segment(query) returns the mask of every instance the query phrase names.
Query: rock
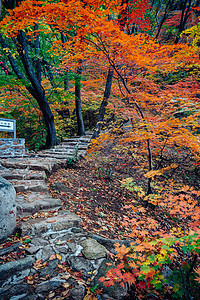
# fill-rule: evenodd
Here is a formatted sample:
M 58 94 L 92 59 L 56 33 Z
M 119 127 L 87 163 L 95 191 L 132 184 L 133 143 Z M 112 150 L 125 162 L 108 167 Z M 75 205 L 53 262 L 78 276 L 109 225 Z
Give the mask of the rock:
M 133 241 L 121 240 L 108 239 L 94 234 L 90 234 L 90 236 L 91 238 L 96 240 L 97 242 L 106 247 L 109 251 L 114 252 L 115 252 L 114 248 L 115 248 L 114 244 L 119 243 L 121 245 L 126 245 L 124 246 L 129 247 L 131 242 L 135 242 L 132 240 Z
M 109 260 L 106 259 L 102 262 L 97 274 L 91 284 L 91 286 L 96 286 L 94 285 L 98 284 L 98 289 L 102 289 L 103 294 L 105 295 L 105 294 L 109 296 L 111 298 L 102 298 L 105 299 L 111 299 L 119 300 L 123 299 L 126 295 L 127 294 L 127 290 L 126 288 L 124 289 L 117 283 L 112 286 L 108 287 L 104 287 L 103 282 L 102 284 L 99 280 L 100 277 L 104 277 L 107 272 L 111 267 L 107 266 L 106 263 L 109 263 L 113 261 Z
M 69 296 L 71 300 L 82 300 L 84 297 L 85 291 L 85 287 L 82 285 L 78 285 L 77 287 L 73 288 L 69 291 Z
M 106 257 L 106 255 L 108 252 L 108 251 L 105 247 L 100 244 L 95 240 L 90 238 L 91 239 L 87 239 L 81 242 L 80 244 L 83 248 L 82 252 L 84 256 L 88 259 L 97 259 Z
M 62 192 L 68 192 L 69 190 L 69 189 L 66 185 L 61 182 L 55 182 L 53 186 L 54 189 Z
M 38 252 L 41 248 L 41 246 L 32 246 L 28 248 L 27 247 L 26 251 L 31 254 L 34 254 Z
M 57 266 L 59 262 L 59 260 L 57 259 L 52 260 L 48 261 L 48 265 L 45 267 L 36 271 L 41 274 L 40 275 L 40 276 L 45 277 L 45 275 L 48 275 L 46 274 L 50 275 L 54 274 L 56 271 Z
M 32 294 L 26 295 L 28 294 L 23 294 L 21 295 L 12 297 L 10 300 L 38 300 L 42 299 L 41 297 L 36 294 Z
M 46 175 L 44 171 L 35 171 L 19 169 L 8 169 L 4 168 L 6 169 L 0 170 L 0 176 L 8 180 L 33 180 L 31 179 L 38 180 L 42 180 L 46 179 Z
M 12 185 L 6 180 L 0 176 L 0 240 L 2 240 L 6 238 L 12 234 L 16 226 L 16 205 L 15 201 L 16 197 L 16 193 Z
M 15 285 L 4 288 L 0 288 L 0 299 L 4 300 L 8 300 L 11 299 L 12 296 L 14 296 L 26 293 L 26 292 L 28 289 L 28 285 L 20 284 L 15 284 Z
M 48 245 L 42 248 L 42 253 L 41 257 L 43 260 L 43 262 L 47 261 L 52 254 L 55 254 L 55 252 L 51 245 Z
M 0 249 L 0 256 L 6 255 L 12 252 L 13 251 L 14 251 L 18 248 L 20 248 L 18 247 L 22 245 L 22 243 L 20 242 L 18 242 L 8 247 Z
M 65 283 L 65 280 L 59 279 L 57 277 L 46 281 L 39 284 L 38 285 L 35 290 L 35 292 L 40 293 L 44 293 L 49 291 L 54 290 L 58 288 L 64 283 Z
M 53 198 L 47 191 L 44 195 L 44 193 L 40 193 L 32 192 L 28 194 L 22 194 L 17 195 L 16 201 L 17 211 L 17 215 L 23 214 L 28 212 L 32 214 L 39 211 L 39 210 L 43 210 L 57 207 L 61 207 L 62 203 L 63 202 L 59 199 Z
M 104 294 L 102 296 L 102 300 L 116 300 L 114 298 L 109 296 L 110 295 Z
M 6 263 L 2 265 L 0 265 L 0 280 L 3 280 L 13 275 L 19 271 L 26 269 L 30 267 L 31 267 L 35 260 L 34 256 L 27 256 L 26 258 L 15 261 L 13 261 Z
M 94 268 L 91 262 L 81 257 L 77 257 L 71 256 L 67 258 L 67 263 L 71 269 L 72 269 L 78 272 L 79 271 L 81 271 L 83 275 L 83 279 L 87 279 L 90 278 L 90 274 L 87 273 L 94 271 Z
M 57 253 L 69 254 L 68 253 L 70 252 L 68 245 L 65 245 L 61 246 L 56 246 L 55 248 Z
M 38 237 L 34 237 L 36 238 L 32 238 L 32 240 L 30 244 L 31 246 L 33 245 L 36 246 L 40 246 L 38 247 L 42 246 L 45 246 L 49 244 L 48 241 L 44 240 L 45 239 Z
M 59 215 L 50 218 L 44 219 L 35 219 L 29 220 L 29 222 L 21 225 L 23 226 L 21 226 L 23 232 L 27 234 L 40 236 L 48 231 L 52 232 L 55 231 L 60 231 L 71 228 L 72 227 L 79 227 L 81 222 L 81 219 L 75 214 L 68 211 L 59 211 Z
M 3 167 L 10 168 L 19 169 L 34 170 L 45 171 L 47 175 L 48 174 L 49 174 L 54 170 L 58 169 L 58 168 L 63 166 L 66 164 L 65 160 L 59 160 L 48 158 L 49 159 L 30 158 L 24 159 L 26 158 L 16 158 L 14 159 L 2 159 L 1 163 Z
M 48 192 L 48 188 L 44 181 L 42 180 L 10 180 L 10 182 L 14 187 L 17 193 L 18 192 L 31 192 L 29 191 L 36 192 Z

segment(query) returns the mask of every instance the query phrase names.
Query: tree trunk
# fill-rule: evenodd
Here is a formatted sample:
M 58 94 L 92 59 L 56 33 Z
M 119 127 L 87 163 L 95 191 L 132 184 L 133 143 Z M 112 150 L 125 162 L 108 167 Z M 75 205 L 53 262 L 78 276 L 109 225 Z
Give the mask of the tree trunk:
M 64 87 L 65 91 L 68 91 L 69 89 L 69 80 L 68 76 L 69 78 L 68 73 L 68 68 L 67 68 L 64 74 L 65 76 L 64 83 Z M 61 33 L 61 40 L 63 44 L 66 42 L 66 38 L 64 34 L 63 33 L 62 31 Z
M 84 123 L 83 120 L 81 108 L 81 78 L 82 70 L 81 63 L 80 61 L 80 66 L 78 66 L 77 71 L 75 75 L 75 101 L 76 113 L 77 123 L 78 131 L 78 135 L 82 136 L 85 135 Z
M 54 117 L 52 113 L 48 102 L 45 96 L 45 92 L 41 84 L 40 77 L 41 79 L 40 73 L 40 69 L 39 62 L 36 63 L 37 67 L 35 71 L 34 69 L 29 56 L 27 48 L 26 39 L 22 31 L 17 37 L 18 38 L 13 40 L 17 48 L 18 53 L 24 67 L 25 75 L 21 72 L 16 63 L 16 61 L 10 53 L 7 54 L 9 60 L 13 70 L 19 79 L 22 79 L 26 81 L 25 87 L 34 98 L 35 98 L 44 117 L 44 121 L 46 126 L 47 132 L 46 142 L 45 147 L 48 148 L 58 144 L 54 122 Z M 3 48 L 8 48 L 8 46 L 0 34 L 0 42 Z M 37 42 L 36 49 L 38 46 L 38 40 Z
M 48 102 L 45 96 L 45 92 L 41 84 L 39 76 L 40 70 L 37 69 L 35 73 L 31 62 L 30 57 L 29 57 L 26 43 L 26 39 L 23 32 L 22 32 L 17 36 L 17 40 L 16 47 L 26 72 L 27 76 L 30 81 L 32 88 L 33 88 L 32 95 L 37 101 L 40 108 L 43 114 L 45 123 L 46 124 L 47 134 L 45 147 L 48 148 L 58 144 L 54 122 L 54 117 L 52 113 Z
M 98 137 L 100 133 L 101 128 L 102 128 L 104 117 L 106 110 L 106 108 L 108 104 L 108 100 L 110 96 L 111 89 L 113 76 L 114 72 L 113 68 L 109 68 L 107 76 L 106 84 L 105 88 L 104 95 L 99 112 L 97 123 L 95 127 L 95 130 L 93 134 L 92 139 L 94 139 Z

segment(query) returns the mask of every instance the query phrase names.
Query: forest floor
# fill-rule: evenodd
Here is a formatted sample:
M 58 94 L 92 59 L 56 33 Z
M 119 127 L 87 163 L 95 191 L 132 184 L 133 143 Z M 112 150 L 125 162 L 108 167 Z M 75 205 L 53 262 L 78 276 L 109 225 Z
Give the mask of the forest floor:
M 151 205 L 147 206 L 144 200 L 144 196 L 147 190 L 147 179 L 144 175 L 148 170 L 148 159 L 144 150 L 139 157 L 135 151 L 139 152 L 142 145 L 129 145 L 129 147 L 120 146 L 121 137 L 116 137 L 113 141 L 106 144 L 100 149 L 90 154 L 85 158 L 66 169 L 61 169 L 54 173 L 48 180 L 48 186 L 53 196 L 61 199 L 63 203 L 63 207 L 80 216 L 82 220 L 82 226 L 88 231 L 112 239 L 130 239 L 130 235 L 132 231 L 132 224 L 126 221 L 131 219 L 133 215 L 131 204 L 136 201 L 138 209 L 137 213 L 143 218 L 145 212 L 145 218 L 153 216 L 155 212 L 155 207 Z M 174 164 L 175 168 L 170 168 L 160 176 L 155 176 L 152 181 L 152 188 L 155 193 L 164 193 L 170 190 L 174 194 L 184 186 L 193 187 L 198 190 L 200 186 L 200 167 L 195 165 L 195 161 L 187 150 L 180 152 L 175 149 L 168 149 L 162 159 L 161 168 L 166 168 Z M 54 189 L 55 182 L 62 182 L 68 188 L 68 192 L 61 192 Z M 163 223 L 162 216 L 159 221 Z M 127 190 L 127 181 L 129 186 Z

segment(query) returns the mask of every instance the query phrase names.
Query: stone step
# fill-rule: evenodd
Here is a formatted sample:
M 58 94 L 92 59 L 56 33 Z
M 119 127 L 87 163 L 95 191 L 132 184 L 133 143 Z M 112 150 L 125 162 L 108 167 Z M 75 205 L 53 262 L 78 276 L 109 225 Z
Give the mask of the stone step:
M 82 221 L 80 217 L 79 217 L 75 214 L 68 211 L 59 211 L 58 215 L 49 218 L 43 219 L 33 219 L 29 220 L 29 222 L 21 224 L 21 227 L 23 234 L 27 234 L 33 236 L 35 235 L 40 236 L 47 232 L 55 232 L 64 230 L 75 227 L 80 227 L 81 221 Z
M 68 158 L 72 158 L 74 157 L 74 153 L 69 154 L 65 155 L 58 153 L 59 154 L 55 153 L 41 153 L 37 155 L 41 156 L 39 157 L 53 158 L 63 160 L 67 160 Z
M 74 154 L 77 152 L 76 150 L 72 148 L 68 149 L 62 148 L 64 149 L 51 149 L 43 151 L 41 152 L 45 154 L 46 153 L 52 154 L 54 153 L 66 155 L 69 154 L 69 155 Z
M 75 141 L 65 140 L 62 142 L 63 143 L 53 147 L 56 147 L 54 148 L 61 146 L 59 145 L 65 144 L 70 146 L 73 147 L 73 146 L 76 147 L 78 143 L 78 141 Z
M 83 142 L 89 142 L 91 140 L 91 136 L 82 136 L 84 137 L 76 138 L 77 137 L 74 138 L 64 139 L 63 142 L 78 142 L 76 143 L 80 142 L 78 143 Z
M 64 161 L 66 160 L 60 161 L 62 160 L 57 160 L 54 158 L 48 158 L 46 161 L 45 158 L 41 160 L 41 157 L 37 157 L 39 158 L 26 158 L 28 159 L 23 158 L 7 159 L 3 159 L 1 160 L 1 164 L 3 167 L 15 169 L 20 169 L 33 170 L 44 171 L 48 174 L 52 172 L 54 170 L 64 166 L 66 162 Z
M 18 194 L 16 198 L 17 214 L 18 218 L 24 216 L 28 214 L 32 214 L 41 210 L 43 210 L 61 207 L 63 202 L 59 199 L 53 198 L 47 191 L 44 195 L 44 193 L 40 193 L 33 192 L 24 194 Z
M 73 147 L 72 145 L 69 145 L 66 143 L 67 144 L 63 143 L 61 144 L 60 145 L 53 148 L 52 150 L 62 151 L 64 149 L 73 149 L 73 151 L 76 151 L 76 149 L 81 150 L 87 149 L 88 147 L 88 143 L 83 144 L 76 146 Z
M 39 154 L 39 155 L 44 154 L 55 154 L 67 156 L 67 155 L 71 156 L 72 155 L 81 154 L 85 154 L 86 150 L 87 149 L 81 149 L 77 151 L 74 149 L 66 149 L 62 148 L 64 149 L 52 149 L 46 150 Z
M 42 180 L 46 179 L 46 175 L 44 171 L 40 171 L 17 169 L 9 169 L 3 168 L 5 169 L 0 170 L 0 176 L 8 180 Z
M 46 184 L 43 180 L 9 180 L 9 181 L 14 187 L 17 193 L 18 192 L 26 192 L 30 191 L 35 192 L 48 192 L 48 188 Z

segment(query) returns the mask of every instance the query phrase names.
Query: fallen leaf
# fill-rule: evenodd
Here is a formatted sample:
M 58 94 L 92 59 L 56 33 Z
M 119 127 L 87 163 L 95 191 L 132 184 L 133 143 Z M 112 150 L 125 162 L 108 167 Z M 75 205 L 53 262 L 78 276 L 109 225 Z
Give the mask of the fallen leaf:
M 62 259 L 61 255 L 57 254 L 56 253 L 56 258 L 60 260 Z

